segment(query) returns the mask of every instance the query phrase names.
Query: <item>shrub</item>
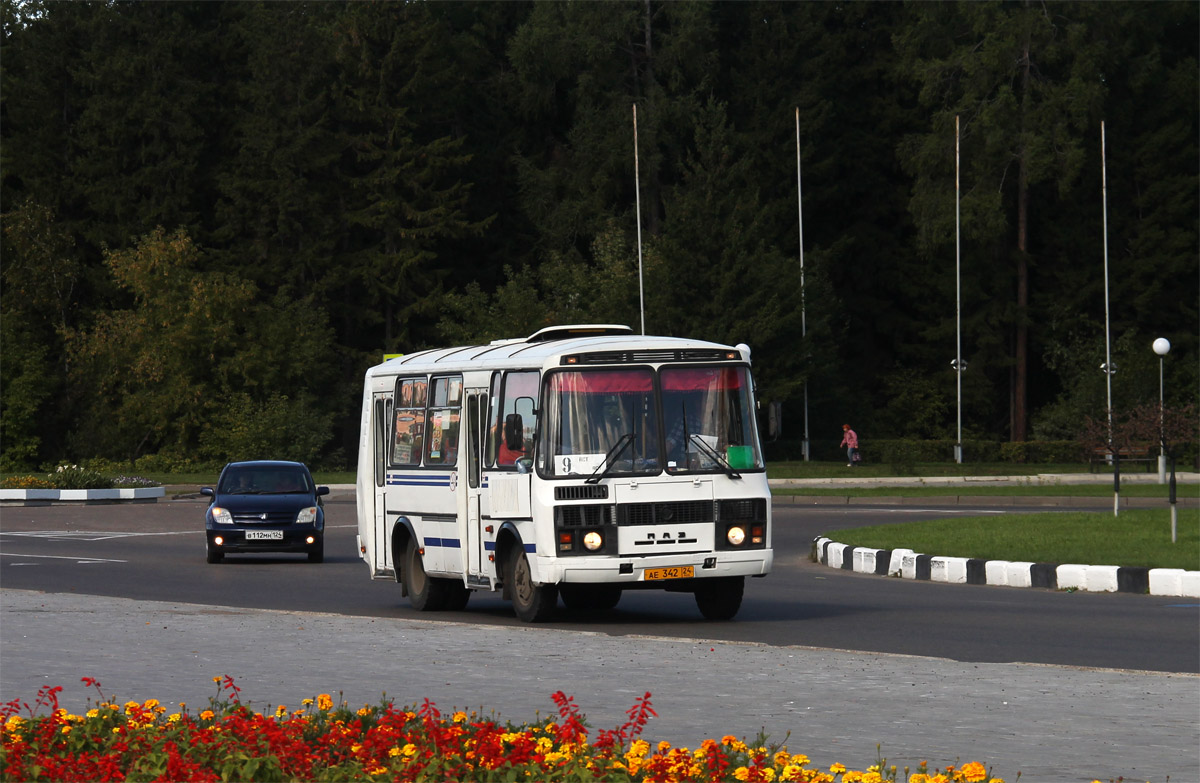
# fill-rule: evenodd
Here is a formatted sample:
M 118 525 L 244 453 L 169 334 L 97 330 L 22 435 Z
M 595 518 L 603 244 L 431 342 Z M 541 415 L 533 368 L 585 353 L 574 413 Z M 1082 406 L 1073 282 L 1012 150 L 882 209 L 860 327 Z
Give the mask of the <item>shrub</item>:
M 46 478 L 53 489 L 109 489 L 113 487 L 113 481 L 98 472 L 72 464 L 61 464 Z

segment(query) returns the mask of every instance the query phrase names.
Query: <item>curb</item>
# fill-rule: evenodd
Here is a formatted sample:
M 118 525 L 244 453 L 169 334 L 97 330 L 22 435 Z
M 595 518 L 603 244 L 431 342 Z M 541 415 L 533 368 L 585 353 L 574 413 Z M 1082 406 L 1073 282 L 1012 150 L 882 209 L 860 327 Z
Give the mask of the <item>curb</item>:
M 1056 590 L 1082 590 L 1092 592 L 1116 592 L 1200 598 L 1200 572 L 1178 569 L 1019 562 L 925 555 L 906 549 L 885 550 L 847 545 L 819 536 L 812 543 L 812 559 L 822 565 L 863 573 L 937 582 L 1016 587 L 1035 587 Z
M 0 503 L 8 505 L 42 505 L 59 502 L 108 503 L 125 501 L 144 502 L 156 502 L 165 495 L 165 487 L 123 488 L 85 490 L 29 489 L 25 490 L 13 489 L 0 489 Z

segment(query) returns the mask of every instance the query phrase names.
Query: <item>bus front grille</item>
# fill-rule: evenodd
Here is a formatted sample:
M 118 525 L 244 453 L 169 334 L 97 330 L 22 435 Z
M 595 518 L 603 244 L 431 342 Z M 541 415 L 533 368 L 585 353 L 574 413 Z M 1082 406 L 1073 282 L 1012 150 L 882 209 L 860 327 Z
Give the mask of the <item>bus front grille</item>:
M 617 506 L 617 525 L 622 526 L 699 523 L 714 522 L 714 504 L 710 501 L 679 501 L 675 502 L 621 504 Z
M 556 506 L 554 510 L 556 527 L 597 527 L 611 524 L 613 507 L 610 503 L 600 505 L 582 505 Z

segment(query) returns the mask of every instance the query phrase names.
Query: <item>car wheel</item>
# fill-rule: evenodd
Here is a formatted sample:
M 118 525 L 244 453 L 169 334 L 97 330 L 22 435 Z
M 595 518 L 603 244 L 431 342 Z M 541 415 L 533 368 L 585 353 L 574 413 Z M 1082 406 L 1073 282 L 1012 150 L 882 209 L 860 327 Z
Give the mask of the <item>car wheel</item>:
M 217 564 L 222 562 L 223 558 L 223 553 L 219 550 L 215 548 L 213 544 L 209 542 L 206 548 L 206 559 L 208 564 Z
M 555 585 L 537 585 L 533 582 L 528 558 L 520 548 L 514 548 L 510 557 L 507 578 L 511 585 L 512 602 L 516 616 L 524 622 L 541 622 L 551 618 L 557 603 L 557 589 Z
M 569 609 L 581 612 L 600 613 L 612 610 L 619 603 L 622 592 L 621 588 L 613 585 L 560 585 L 559 592 L 565 606 Z
M 447 607 L 448 589 L 444 581 L 428 576 L 424 569 L 422 555 L 414 540 L 410 539 L 406 545 L 403 563 L 403 576 L 411 605 L 418 611 L 440 611 Z
M 709 620 L 719 621 L 732 619 L 740 609 L 744 590 L 744 578 L 739 576 L 703 579 L 695 588 L 695 600 L 703 616 Z

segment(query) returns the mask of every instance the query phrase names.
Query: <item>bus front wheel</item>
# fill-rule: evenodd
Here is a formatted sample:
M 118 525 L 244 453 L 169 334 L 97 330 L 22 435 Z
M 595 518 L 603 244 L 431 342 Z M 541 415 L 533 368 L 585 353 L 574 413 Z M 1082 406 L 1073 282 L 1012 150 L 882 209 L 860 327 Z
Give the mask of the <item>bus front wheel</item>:
M 555 610 L 558 596 L 556 585 L 538 585 L 534 584 L 528 559 L 520 548 L 514 548 L 509 560 L 508 579 L 511 586 L 511 598 L 516 616 L 524 622 L 542 622 L 549 618 Z
M 409 539 L 406 545 L 403 562 L 403 577 L 411 605 L 418 611 L 440 611 L 445 608 L 449 598 L 447 586 L 443 581 L 428 576 L 423 566 L 422 556 L 415 540 Z
M 698 608 L 706 619 L 718 621 L 732 619 L 739 611 L 744 589 L 744 576 L 703 579 L 695 588 L 695 597 Z

